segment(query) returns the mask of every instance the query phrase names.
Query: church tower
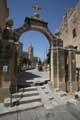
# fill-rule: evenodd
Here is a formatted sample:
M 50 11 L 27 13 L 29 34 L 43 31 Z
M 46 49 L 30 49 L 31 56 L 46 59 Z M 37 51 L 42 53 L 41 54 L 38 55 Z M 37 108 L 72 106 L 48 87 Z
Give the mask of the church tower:
M 28 48 L 28 52 L 29 58 L 32 62 L 33 56 L 33 48 L 31 43 Z

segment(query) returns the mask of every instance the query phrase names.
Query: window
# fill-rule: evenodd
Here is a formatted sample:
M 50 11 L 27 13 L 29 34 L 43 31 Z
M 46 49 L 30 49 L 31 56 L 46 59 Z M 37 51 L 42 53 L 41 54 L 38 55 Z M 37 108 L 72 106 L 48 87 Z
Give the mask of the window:
M 77 36 L 76 33 L 76 29 L 73 29 L 72 33 L 73 31 L 73 38 Z

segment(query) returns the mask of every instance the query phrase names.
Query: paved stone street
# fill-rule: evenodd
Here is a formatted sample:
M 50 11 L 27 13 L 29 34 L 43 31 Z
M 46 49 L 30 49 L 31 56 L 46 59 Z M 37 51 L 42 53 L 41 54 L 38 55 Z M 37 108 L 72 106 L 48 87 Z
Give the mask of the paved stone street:
M 33 85 L 28 87 L 22 88 L 20 88 L 18 93 L 13 94 L 13 97 L 12 102 L 16 101 L 15 102 L 15 103 L 18 102 L 18 105 L 15 104 L 13 107 L 10 107 L 10 98 L 5 99 L 4 104 L 6 105 L 4 106 L 1 102 L 0 107 L 0 120 L 34 120 L 68 120 L 80 120 L 80 101 L 75 99 L 75 98 L 70 95 L 67 95 L 65 92 L 54 89 L 51 87 L 49 79 L 49 73 L 47 72 L 40 72 L 35 69 L 36 70 L 31 70 L 27 71 L 27 75 L 28 73 L 28 72 L 34 75 L 35 76 L 39 76 L 38 78 L 34 77 L 34 78 L 29 77 L 29 81 L 28 79 L 24 82 L 29 82 Z M 45 83 L 46 79 L 48 82 L 49 83 Z M 42 83 L 44 84 L 39 84 Z
M 67 105 L 69 104 L 61 106 L 54 108 L 56 109 L 46 110 L 42 107 L 34 109 L 33 109 L 26 111 L 17 112 L 12 114 L 8 114 L 3 116 L 0 116 L 0 120 L 27 120 L 25 119 L 30 120 L 80 120 L 80 116 L 79 113 L 80 115 L 80 110 L 77 109 L 76 106 L 75 106 L 72 104 Z M 80 105 L 79 106 L 80 108 Z

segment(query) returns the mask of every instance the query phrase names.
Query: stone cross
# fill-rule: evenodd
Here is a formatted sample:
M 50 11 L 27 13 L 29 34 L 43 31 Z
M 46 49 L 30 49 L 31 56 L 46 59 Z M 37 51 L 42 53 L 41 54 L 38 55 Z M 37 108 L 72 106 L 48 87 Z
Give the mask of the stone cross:
M 33 5 L 33 7 L 37 14 L 38 13 L 40 12 L 38 11 L 42 9 L 40 7 L 37 3 Z

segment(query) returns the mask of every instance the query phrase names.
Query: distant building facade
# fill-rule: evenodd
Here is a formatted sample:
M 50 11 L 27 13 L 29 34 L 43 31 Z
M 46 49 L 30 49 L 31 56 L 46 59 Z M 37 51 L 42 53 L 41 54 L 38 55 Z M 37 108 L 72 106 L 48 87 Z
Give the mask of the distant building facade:
M 18 67 L 22 67 L 19 69 L 24 69 L 35 68 L 37 63 L 38 63 L 38 57 L 34 56 L 34 49 L 31 43 L 28 48 L 28 50 L 24 51 L 23 50 L 23 45 L 21 42 L 19 46 L 18 44 L 19 49 L 18 47 L 18 54 L 17 63 Z
M 5 24 L 5 22 L 9 15 L 9 8 L 7 8 L 7 0 L 0 0 L 0 26 L 3 28 Z

